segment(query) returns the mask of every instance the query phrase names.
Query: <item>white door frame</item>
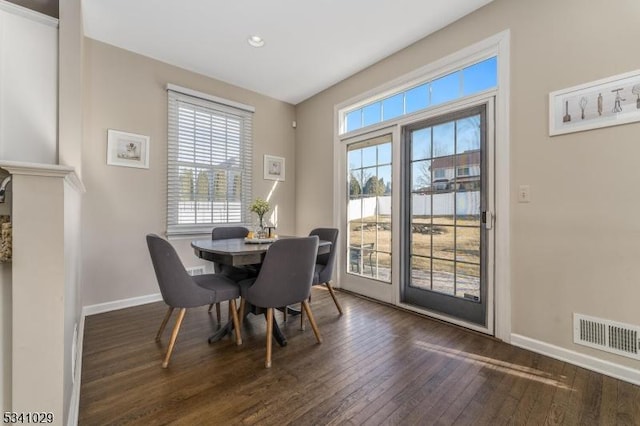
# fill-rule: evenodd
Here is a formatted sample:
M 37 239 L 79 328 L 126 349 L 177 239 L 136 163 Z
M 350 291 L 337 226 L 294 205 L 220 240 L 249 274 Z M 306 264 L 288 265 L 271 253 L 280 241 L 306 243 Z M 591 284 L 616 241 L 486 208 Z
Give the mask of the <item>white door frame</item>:
M 384 84 L 334 106 L 334 183 L 334 226 L 341 228 L 345 199 L 341 197 L 344 192 L 346 166 L 344 140 L 346 136 L 352 137 L 396 126 L 394 137 L 399 138 L 400 124 L 408 119 L 415 121 L 416 114 L 391 123 L 384 123 L 345 135 L 340 133 L 344 123 L 340 112 L 350 107 L 355 107 L 376 96 L 387 94 L 406 86 L 421 76 L 433 75 L 455 67 L 473 57 L 491 52 L 498 57 L 498 84 L 494 92 L 495 100 L 495 231 L 494 306 L 494 336 L 506 342 L 511 342 L 511 282 L 510 247 L 510 214 L 511 192 L 509 118 L 510 70 L 510 31 L 506 30 L 495 35 Z M 392 283 L 393 293 L 389 302 L 397 305 L 399 300 L 399 261 L 393 255 L 392 268 Z M 394 148 L 393 161 L 395 165 L 392 178 L 399 183 L 399 162 L 399 149 Z M 336 265 L 337 276 L 341 277 L 344 261 L 344 250 L 339 250 Z M 393 252 L 399 249 L 393 241 Z M 433 109 L 430 114 L 447 106 Z M 336 280 L 337 287 L 341 286 L 340 280 Z M 397 218 L 400 212 L 392 211 Z M 343 235 L 347 230 L 341 229 Z

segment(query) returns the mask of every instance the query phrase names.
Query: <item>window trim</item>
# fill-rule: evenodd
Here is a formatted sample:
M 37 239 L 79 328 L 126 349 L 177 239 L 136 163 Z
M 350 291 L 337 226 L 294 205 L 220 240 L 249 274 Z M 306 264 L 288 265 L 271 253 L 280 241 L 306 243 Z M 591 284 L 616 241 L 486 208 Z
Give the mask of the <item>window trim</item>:
M 252 152 L 253 148 L 253 115 L 255 107 L 171 84 L 167 84 L 167 103 L 168 107 L 167 130 L 167 145 L 166 234 L 169 237 L 205 234 L 210 233 L 213 227 L 230 225 L 239 226 L 247 226 L 250 222 L 250 215 L 249 208 L 252 197 L 253 178 L 252 174 L 253 164 Z M 196 107 L 217 111 L 222 115 L 233 115 L 240 119 L 241 154 L 240 167 L 243 177 L 241 200 L 241 222 L 227 222 L 195 223 L 181 224 L 177 223 L 178 209 L 176 198 L 179 192 L 176 188 L 180 177 L 176 175 L 178 166 L 182 162 L 177 159 L 178 144 L 176 131 L 178 126 L 177 119 L 177 109 L 180 102 L 190 104 Z

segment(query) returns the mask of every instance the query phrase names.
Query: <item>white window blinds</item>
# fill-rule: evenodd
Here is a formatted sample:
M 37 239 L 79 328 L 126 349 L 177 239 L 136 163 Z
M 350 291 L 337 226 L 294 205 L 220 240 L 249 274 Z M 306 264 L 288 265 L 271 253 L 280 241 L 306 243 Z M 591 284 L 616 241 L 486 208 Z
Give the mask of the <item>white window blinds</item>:
M 210 232 L 212 226 L 220 224 L 246 224 L 250 222 L 249 209 L 252 196 L 252 111 L 238 107 L 238 104 L 211 97 L 226 104 L 184 94 L 174 90 L 170 87 L 168 91 L 168 204 L 167 235 Z

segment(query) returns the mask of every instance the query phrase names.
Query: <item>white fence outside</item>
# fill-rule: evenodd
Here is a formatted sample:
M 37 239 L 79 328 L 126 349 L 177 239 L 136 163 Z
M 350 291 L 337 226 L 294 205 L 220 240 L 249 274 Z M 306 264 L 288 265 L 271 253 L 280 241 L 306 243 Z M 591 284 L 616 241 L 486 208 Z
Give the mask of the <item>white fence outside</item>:
M 446 193 L 442 193 L 430 195 L 414 194 L 412 198 L 412 210 L 413 216 L 423 216 L 432 215 L 439 216 L 454 215 L 456 208 L 458 216 L 476 215 L 480 215 L 480 191 L 466 191 L 468 192 Z M 350 200 L 348 206 L 348 220 L 350 221 L 378 215 L 386 216 L 391 215 L 391 196 L 382 196 Z M 431 198 L 433 198 L 433 214 L 432 209 Z

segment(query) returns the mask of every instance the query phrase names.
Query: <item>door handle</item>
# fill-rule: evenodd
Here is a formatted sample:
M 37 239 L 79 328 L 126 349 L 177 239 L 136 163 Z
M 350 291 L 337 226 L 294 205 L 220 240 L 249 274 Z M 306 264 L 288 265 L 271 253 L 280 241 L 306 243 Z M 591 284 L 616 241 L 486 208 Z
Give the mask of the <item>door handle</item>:
M 485 229 L 489 230 L 493 228 L 493 224 L 495 216 L 494 215 L 491 211 L 483 211 L 482 214 L 482 221 L 485 227 Z

